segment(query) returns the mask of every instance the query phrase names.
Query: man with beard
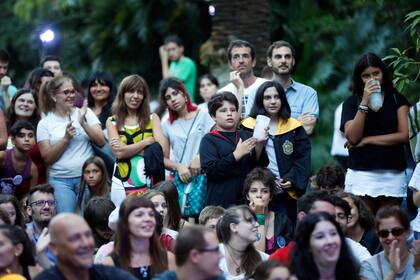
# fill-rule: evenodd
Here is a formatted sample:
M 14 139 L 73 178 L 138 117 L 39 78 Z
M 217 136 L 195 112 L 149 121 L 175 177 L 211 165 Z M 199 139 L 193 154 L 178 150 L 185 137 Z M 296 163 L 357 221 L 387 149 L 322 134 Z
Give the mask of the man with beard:
M 56 263 L 56 259 L 48 247 L 50 240 L 50 236 L 48 232 L 48 226 L 51 220 L 56 213 L 56 203 L 54 195 L 54 190 L 52 186 L 48 184 L 43 184 L 32 187 L 29 192 L 27 211 L 28 215 L 32 217 L 32 222 L 28 224 L 26 231 L 34 244 L 39 264 L 43 267 L 47 268 Z
M 256 64 L 255 50 L 252 44 L 243 40 L 235 40 L 230 43 L 227 50 L 229 67 L 232 70 L 230 80 L 233 81 L 229 83 L 224 87 L 218 90 L 218 93 L 225 92 L 232 92 L 235 96 L 239 97 L 242 95 L 242 100 L 237 100 L 241 105 L 241 117 L 244 118 L 248 116 L 254 102 L 256 92 L 260 85 L 267 80 L 255 76 L 253 69 Z M 237 80 L 239 84 L 232 82 Z M 242 85 L 243 87 L 243 94 L 239 91 L 242 91 Z
M 51 238 L 50 247 L 57 259 L 57 265 L 40 273 L 35 279 L 44 280 L 54 279 L 55 280 L 65 279 L 70 280 L 92 280 L 96 279 L 107 280 L 132 280 L 136 279 L 127 272 L 115 267 L 93 264 L 93 259 L 95 244 L 92 232 L 85 220 L 81 217 L 72 213 L 61 213 L 52 219 L 49 228 Z
M 292 45 L 285 41 L 276 41 L 270 45 L 267 51 L 267 65 L 273 70 L 273 78 L 271 79 L 278 81 L 283 87 L 285 91 L 287 99 L 291 109 L 291 117 L 295 118 L 302 122 L 308 135 L 312 134 L 319 116 L 319 109 L 317 93 L 314 89 L 306 85 L 297 82 L 292 79 L 291 74 L 295 65 L 295 51 Z

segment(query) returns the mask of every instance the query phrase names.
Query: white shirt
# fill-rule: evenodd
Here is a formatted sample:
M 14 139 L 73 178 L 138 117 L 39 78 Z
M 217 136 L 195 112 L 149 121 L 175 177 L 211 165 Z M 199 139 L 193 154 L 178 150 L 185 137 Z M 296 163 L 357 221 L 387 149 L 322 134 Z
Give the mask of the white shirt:
M 251 103 L 249 103 L 248 97 L 249 97 L 251 93 L 254 98 L 258 89 L 264 82 L 268 81 L 268 80 L 261 78 L 257 77 L 254 83 L 248 87 L 244 89 L 243 96 L 241 117 L 245 117 L 249 116 L 252 106 L 249 106 L 255 103 L 253 99 Z M 236 95 L 237 95 L 237 90 L 236 86 L 232 83 L 228 83 L 225 87 L 222 88 L 217 91 L 218 93 L 225 92 L 223 91 L 231 92 Z
M 371 257 L 371 255 L 367 249 L 364 246 L 357 242 L 347 237 L 345 238 L 346 242 L 351 254 L 352 254 L 353 258 L 357 263 L 358 266 L 365 260 Z
M 81 126 L 78 120 L 79 112 L 80 108 L 75 108 L 71 116 L 72 124 L 76 129 L 76 134 L 69 142 L 61 156 L 49 167 L 49 176 L 53 177 L 66 178 L 80 177 L 82 174 L 82 167 L 85 161 L 94 154 L 88 135 Z M 68 117 L 61 117 L 50 111 L 39 123 L 37 129 L 37 142 L 48 140 L 51 146 L 56 145 L 64 136 L 66 131 L 66 127 L 69 122 Z M 86 115 L 86 122 L 90 126 L 101 123 L 93 112 L 88 107 Z
M 226 279 L 227 280 L 240 280 L 245 279 L 245 277 L 244 273 L 240 274 L 241 275 L 234 276 L 230 274 L 227 265 L 225 255 L 225 249 L 223 244 L 220 244 L 219 246 L 219 250 L 222 256 L 219 262 L 219 267 L 222 271 L 223 275 Z M 263 252 L 259 251 L 257 252 L 260 254 L 262 261 L 264 261 L 268 260 L 269 256 L 269 255 Z

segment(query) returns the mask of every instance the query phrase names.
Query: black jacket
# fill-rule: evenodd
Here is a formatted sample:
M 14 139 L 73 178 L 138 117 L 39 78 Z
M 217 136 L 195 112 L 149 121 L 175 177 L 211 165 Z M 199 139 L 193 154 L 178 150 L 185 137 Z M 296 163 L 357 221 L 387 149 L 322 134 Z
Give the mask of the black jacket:
M 310 164 L 311 160 L 311 147 L 309 139 L 301 123 L 295 119 L 290 118 L 285 122 L 279 121 L 279 123 L 276 134 L 272 136 L 278 168 L 281 178 L 292 183 L 292 190 L 288 191 L 289 195 L 297 199 L 300 195 L 304 194 L 309 182 L 311 168 Z M 252 131 L 255 125 L 255 118 L 247 118 L 242 122 L 242 126 L 247 130 Z M 293 190 L 295 194 L 292 193 Z

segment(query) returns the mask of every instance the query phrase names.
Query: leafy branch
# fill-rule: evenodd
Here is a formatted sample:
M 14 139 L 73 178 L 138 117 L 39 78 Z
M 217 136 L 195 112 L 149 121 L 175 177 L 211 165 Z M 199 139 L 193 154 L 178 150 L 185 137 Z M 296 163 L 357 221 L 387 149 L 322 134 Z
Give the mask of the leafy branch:
M 384 61 L 390 61 L 389 65 L 394 69 L 394 79 L 393 81 L 396 87 L 400 91 L 404 91 L 409 84 L 419 81 L 420 75 L 420 62 L 418 57 L 420 49 L 420 10 L 408 13 L 405 17 L 404 23 L 407 25 L 404 32 L 408 32 L 414 43 L 414 47 L 410 47 L 404 50 L 400 50 L 399 48 L 391 48 L 391 54 L 383 58 Z

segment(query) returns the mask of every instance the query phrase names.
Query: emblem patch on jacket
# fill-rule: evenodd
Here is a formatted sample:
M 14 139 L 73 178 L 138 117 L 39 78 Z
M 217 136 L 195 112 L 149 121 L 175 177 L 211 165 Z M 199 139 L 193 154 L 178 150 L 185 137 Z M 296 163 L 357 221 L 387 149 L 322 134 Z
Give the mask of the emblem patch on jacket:
M 293 152 L 293 146 L 292 142 L 291 142 L 288 140 L 286 140 L 283 144 L 282 146 L 283 152 L 285 155 L 291 155 Z

